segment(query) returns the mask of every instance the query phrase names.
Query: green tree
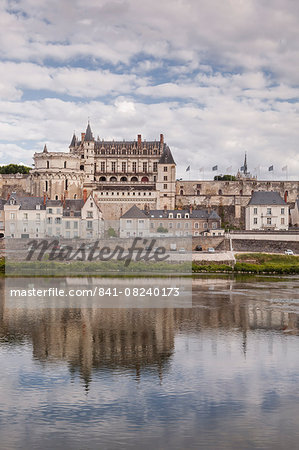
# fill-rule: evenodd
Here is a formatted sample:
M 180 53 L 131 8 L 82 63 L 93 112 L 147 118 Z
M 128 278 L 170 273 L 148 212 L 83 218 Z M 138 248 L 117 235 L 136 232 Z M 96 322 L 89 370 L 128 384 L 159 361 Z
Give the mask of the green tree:
M 28 174 L 31 169 L 32 168 L 23 165 L 13 164 L 10 164 L 6 165 L 0 166 L 0 174 L 14 174 L 18 173 L 23 174 Z
M 162 233 L 168 233 L 168 229 L 163 227 L 164 226 L 160 226 L 157 228 L 157 232 Z
M 224 176 L 218 175 L 220 176 L 215 176 L 214 179 L 216 181 L 236 181 L 236 177 L 232 175 L 222 175 Z
M 108 231 L 107 232 L 109 237 L 116 237 L 117 235 L 115 231 L 112 227 L 109 227 Z

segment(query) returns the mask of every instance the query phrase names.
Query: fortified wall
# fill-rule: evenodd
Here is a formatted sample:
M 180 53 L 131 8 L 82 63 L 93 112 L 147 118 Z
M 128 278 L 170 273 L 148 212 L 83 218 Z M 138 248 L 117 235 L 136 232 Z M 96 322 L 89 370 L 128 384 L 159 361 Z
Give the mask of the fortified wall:
M 19 195 L 26 195 L 31 194 L 30 189 L 29 174 L 0 174 L 0 198 L 6 199 L 9 194 L 15 192 Z
M 245 209 L 250 199 L 253 192 L 259 190 L 279 192 L 283 199 L 292 207 L 299 196 L 299 181 L 270 181 L 248 180 L 238 180 L 236 181 L 176 181 L 176 207 L 183 208 L 188 206 L 210 208 L 216 210 L 223 222 L 239 228 L 245 228 Z

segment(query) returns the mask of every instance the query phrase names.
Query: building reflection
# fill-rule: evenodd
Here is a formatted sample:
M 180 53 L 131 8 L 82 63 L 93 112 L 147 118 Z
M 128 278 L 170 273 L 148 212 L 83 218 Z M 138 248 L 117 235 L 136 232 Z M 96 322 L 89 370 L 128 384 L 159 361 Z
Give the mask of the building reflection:
M 233 280 L 227 280 L 218 285 L 215 280 L 194 282 L 193 291 L 193 308 L 136 309 L 99 309 L 93 305 L 88 308 L 41 308 L 33 309 L 26 303 L 21 307 L 14 308 L 7 304 L 5 297 L 5 281 L 3 278 L 0 282 L 1 305 L 0 310 L 0 341 L 17 345 L 24 342 L 32 344 L 34 358 L 42 363 L 55 363 L 66 360 L 72 373 L 79 373 L 87 387 L 94 370 L 135 370 L 137 379 L 142 371 L 156 371 L 158 377 L 162 377 L 174 352 L 176 336 L 180 333 L 201 333 L 215 329 L 233 330 L 239 333 L 244 353 L 246 353 L 247 341 L 247 333 L 251 330 L 275 330 L 297 334 L 299 329 L 299 316 L 296 310 L 288 311 L 284 304 L 271 306 L 267 299 L 267 290 L 259 290 L 258 299 L 251 295 L 248 289 L 248 297 Z

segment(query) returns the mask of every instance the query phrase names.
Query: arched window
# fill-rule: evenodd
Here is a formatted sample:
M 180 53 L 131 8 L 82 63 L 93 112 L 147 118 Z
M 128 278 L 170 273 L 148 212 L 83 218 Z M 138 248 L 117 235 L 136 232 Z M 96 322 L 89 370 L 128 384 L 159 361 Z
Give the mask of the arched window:
M 74 194 L 73 198 L 76 199 L 77 199 L 77 194 Z
M 49 167 L 49 161 L 47 159 L 46 166 L 48 169 Z
M 45 191 L 48 191 L 48 182 L 46 179 L 45 184 Z
M 83 171 L 84 169 L 84 165 L 80 165 L 80 170 Z
M 184 192 L 182 188 L 180 191 L 180 195 L 184 195 Z
M 131 181 L 134 182 L 138 182 L 138 178 L 134 176 L 134 177 L 131 178 Z
M 126 153 L 126 149 L 122 149 L 122 154 L 125 155 Z
M 145 176 L 141 178 L 141 182 L 148 182 L 149 181 L 148 177 Z
M 106 181 L 106 177 L 105 176 L 101 176 L 99 179 L 99 181 L 105 182 Z
M 117 178 L 113 176 L 111 178 L 110 176 L 110 181 L 114 182 L 117 181 Z
M 222 190 L 220 188 L 218 191 L 218 195 L 222 195 Z
M 67 192 L 68 188 L 68 181 L 66 178 L 65 183 L 65 189 Z
M 127 177 L 124 176 L 120 178 L 121 183 L 122 182 L 126 182 L 127 181 Z
M 241 197 L 243 194 L 243 190 L 241 188 L 240 193 Z
M 58 200 L 58 195 L 56 193 L 55 197 L 55 200 Z
M 68 162 L 64 161 L 64 168 L 67 168 L 67 163 Z

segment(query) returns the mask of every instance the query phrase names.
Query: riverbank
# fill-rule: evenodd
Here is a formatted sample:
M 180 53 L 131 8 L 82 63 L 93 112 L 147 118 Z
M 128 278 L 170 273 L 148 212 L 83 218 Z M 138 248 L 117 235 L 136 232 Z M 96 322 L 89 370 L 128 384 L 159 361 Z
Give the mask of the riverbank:
M 234 254 L 234 261 L 230 261 L 229 264 L 221 262 L 221 258 L 214 258 L 210 260 L 192 261 L 192 273 L 225 273 L 270 274 L 291 274 L 299 274 L 299 256 L 259 253 Z M 46 262 L 32 262 L 31 264 L 45 271 L 39 275 L 46 275 L 48 268 L 52 270 L 53 276 L 61 276 L 69 274 L 74 276 L 82 274 L 86 276 L 89 273 L 96 274 L 108 266 L 101 266 L 101 263 L 91 262 L 86 263 L 77 261 L 69 264 L 45 261 Z M 120 268 L 120 262 L 115 261 L 110 263 L 115 266 L 115 272 L 119 271 L 123 275 L 129 275 L 133 273 L 148 272 L 156 272 L 157 264 L 152 267 L 148 262 L 145 266 L 143 262 L 133 262 L 124 270 L 123 264 Z M 190 268 L 189 264 L 185 261 L 180 264 L 178 263 L 171 265 L 171 272 L 182 275 L 188 272 Z M 18 276 L 19 262 L 12 266 L 10 265 L 7 275 Z M 3 256 L 0 260 L 0 273 L 5 275 L 5 259 Z M 164 268 L 163 263 L 159 263 L 160 275 L 168 271 L 169 265 Z M 30 265 L 29 272 L 35 268 Z M 110 271 L 114 271 L 114 267 L 109 267 Z M 186 265 L 186 270 L 183 269 Z M 22 275 L 25 275 L 22 270 Z

